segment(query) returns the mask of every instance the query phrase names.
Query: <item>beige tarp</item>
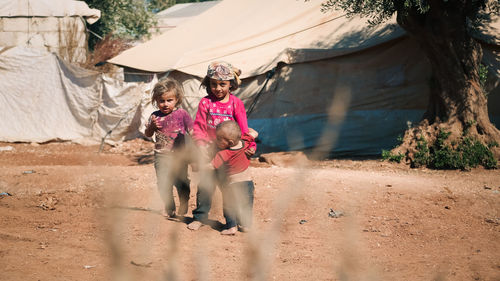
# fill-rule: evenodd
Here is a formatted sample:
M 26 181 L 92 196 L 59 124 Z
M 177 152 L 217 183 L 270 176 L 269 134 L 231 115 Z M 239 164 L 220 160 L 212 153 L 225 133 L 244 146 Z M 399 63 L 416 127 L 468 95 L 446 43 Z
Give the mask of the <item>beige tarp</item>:
M 203 2 L 198 2 L 184 3 L 176 4 L 162 11 L 155 14 L 155 16 L 158 21 L 155 27 L 151 28 L 150 31 L 153 36 L 157 36 L 167 31 L 174 29 L 183 24 L 183 22 L 187 21 L 212 8 L 216 5 L 220 3 L 220 1 L 207 1 Z
M 110 60 L 111 63 L 152 72 L 160 72 L 175 70 L 202 77 L 210 61 L 222 59 L 229 61 L 243 70 L 242 77 L 254 76 L 265 72 L 275 66 L 277 62 L 296 63 L 343 55 L 377 45 L 400 36 L 404 33 L 391 22 L 374 28 L 368 28 L 365 20 L 357 18 L 347 19 L 340 13 L 322 13 L 319 8 L 322 1 L 256 0 L 224 0 L 220 4 L 178 27 L 152 40 L 128 50 Z M 306 52 L 310 49 L 329 50 L 320 52 Z M 362 31 L 362 36 L 352 35 Z
M 89 24 L 92 24 L 100 18 L 100 11 L 96 9 L 90 9 L 84 1 L 62 0 L 0 0 L 0 16 L 5 17 L 24 17 L 28 16 L 37 17 L 56 17 L 77 16 L 81 16 L 85 18 Z
M 204 76 L 208 62 L 215 60 L 225 60 L 242 69 L 243 85 L 234 93 L 244 101 L 249 117 L 249 125 L 260 132 L 259 152 L 317 148 L 338 154 L 353 155 L 373 155 L 396 144 L 397 138 L 410 125 L 420 120 L 428 101 L 430 70 L 429 63 L 417 46 L 393 20 L 372 28 L 368 26 L 366 19 L 345 17 L 338 12 L 322 13 L 320 6 L 323 1 L 255 0 L 225 0 L 215 7 L 174 29 L 150 41 L 126 51 L 108 61 L 115 64 L 152 72 L 164 72 L 182 82 L 187 96 L 184 106 L 191 114 L 195 114 L 200 98 L 206 94 L 200 87 L 200 77 Z M 484 42 L 484 64 L 488 66 L 489 113 L 493 121 L 500 125 L 500 55 L 498 47 L 500 43 L 499 20 L 495 19 L 476 36 Z M 340 99 L 347 104 L 347 111 L 344 117 L 333 121 L 328 114 L 332 105 Z M 339 136 L 333 148 L 319 142 L 321 135 L 333 133 Z M 265 78 L 275 69 L 274 77 Z
M 163 72 L 176 70 L 200 77 L 204 75 L 208 63 L 215 60 L 226 60 L 243 69 L 243 78 L 261 74 L 271 69 L 279 62 L 291 64 L 341 56 L 375 46 L 405 35 L 404 31 L 396 24 L 394 19 L 376 27 L 369 28 L 366 18 L 346 18 L 340 11 L 321 13 L 321 0 L 301 1 L 279 0 L 224 0 L 215 7 L 184 23 L 180 26 L 152 40 L 128 50 L 108 61 L 112 63 L 137 69 L 154 72 Z M 494 21 L 482 31 L 488 35 L 488 44 L 500 45 L 500 18 L 496 17 Z

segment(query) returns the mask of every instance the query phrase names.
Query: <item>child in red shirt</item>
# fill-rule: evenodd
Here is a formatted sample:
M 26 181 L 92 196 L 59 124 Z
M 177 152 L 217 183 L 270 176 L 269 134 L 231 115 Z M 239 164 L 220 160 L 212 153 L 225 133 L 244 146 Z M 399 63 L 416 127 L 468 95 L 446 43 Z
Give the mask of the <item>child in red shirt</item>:
M 216 126 L 216 143 L 219 150 L 211 162 L 211 166 L 215 169 L 218 180 L 221 185 L 221 189 L 223 198 L 223 211 L 226 222 L 225 229 L 220 233 L 223 235 L 234 235 L 238 230 L 245 231 L 251 227 L 252 219 L 254 184 L 247 170 L 250 164 L 250 160 L 246 156 L 245 151 L 248 147 L 255 146 L 255 138 L 259 135 L 256 131 L 250 128 L 248 133 L 242 136 L 240 128 L 236 121 L 224 121 Z

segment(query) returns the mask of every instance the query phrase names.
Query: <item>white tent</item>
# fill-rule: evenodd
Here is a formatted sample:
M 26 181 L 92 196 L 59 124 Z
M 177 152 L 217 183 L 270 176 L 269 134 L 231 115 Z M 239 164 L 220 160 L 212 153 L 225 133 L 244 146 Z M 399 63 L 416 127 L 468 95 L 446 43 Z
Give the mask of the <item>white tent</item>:
M 225 0 L 214 8 L 208 10 L 197 17 L 166 33 L 152 40 L 128 50 L 113 58 L 109 62 L 142 70 L 157 72 L 176 70 L 202 77 L 209 62 L 222 58 L 244 69 L 243 77 L 249 77 L 264 73 L 272 68 L 280 61 L 290 64 L 343 55 L 371 47 L 398 37 L 404 34 L 393 22 L 372 29 L 368 29 L 364 19 L 347 19 L 340 13 L 320 13 L 320 1 L 289 1 L 285 0 L 265 1 Z M 325 52 L 312 54 L 304 51 L 310 49 L 329 50 Z M 350 38 L 348 36 L 362 31 L 362 37 Z
M 204 2 L 200 2 L 182 3 L 176 4 L 166 9 L 155 14 L 157 20 L 157 24 L 150 30 L 154 37 L 156 36 L 177 27 L 181 25 L 185 22 L 195 17 L 218 4 L 221 1 L 206 1 Z
M 86 144 L 97 144 L 106 136 L 106 143 L 113 143 L 140 136 L 139 130 L 148 114 L 153 110 L 150 106 L 150 97 L 147 91 L 152 84 L 138 83 L 125 83 L 116 77 L 110 77 L 95 71 L 91 71 L 69 64 L 52 53 L 42 50 L 20 47 L 0 48 L 0 71 L 2 79 L 0 79 L 0 141 L 11 142 L 45 142 L 55 140 L 70 141 Z
M 27 16 L 40 17 L 60 17 L 83 16 L 91 25 L 100 18 L 100 11 L 98 10 L 89 8 L 87 4 L 83 1 L 67 0 L 10 0 L 6 1 L 0 1 L 0 15 L 6 17 L 23 17 Z
M 64 0 L 0 0 L 0 47 L 9 47 L 20 46 L 50 51 L 58 54 L 67 61 L 76 62 L 85 62 L 87 53 L 87 36 L 86 23 L 92 24 L 100 18 L 100 11 L 96 9 L 90 9 L 84 1 Z

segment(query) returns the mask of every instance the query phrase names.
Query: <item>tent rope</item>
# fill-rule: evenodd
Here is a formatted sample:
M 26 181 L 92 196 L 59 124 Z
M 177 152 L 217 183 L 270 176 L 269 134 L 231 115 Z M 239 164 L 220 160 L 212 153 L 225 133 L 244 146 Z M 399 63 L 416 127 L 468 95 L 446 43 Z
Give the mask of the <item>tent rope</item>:
M 266 79 L 263 85 L 259 91 L 256 95 L 252 103 L 249 107 L 247 111 L 247 116 L 248 116 L 252 113 L 255 106 L 264 89 L 265 89 L 268 82 L 274 75 L 276 72 L 276 67 L 275 67 L 270 70 L 266 72 Z

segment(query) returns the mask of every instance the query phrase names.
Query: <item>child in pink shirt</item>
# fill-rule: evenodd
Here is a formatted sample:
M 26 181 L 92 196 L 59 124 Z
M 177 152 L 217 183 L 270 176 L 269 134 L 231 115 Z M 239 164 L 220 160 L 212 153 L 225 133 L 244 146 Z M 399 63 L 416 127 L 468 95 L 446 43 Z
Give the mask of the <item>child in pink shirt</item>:
M 184 151 L 185 139 L 192 131 L 193 121 L 189 114 L 183 109 L 179 107 L 183 98 L 183 93 L 182 88 L 177 81 L 167 78 L 159 81 L 155 86 L 153 90 L 152 103 L 160 109 L 152 113 L 146 126 L 145 135 L 149 137 L 155 136 L 155 146 L 154 153 L 155 159 L 154 166 L 156 171 L 158 191 L 164 203 L 164 207 L 162 213 L 165 217 L 172 218 L 178 215 L 184 215 L 188 210 L 188 204 L 190 193 L 190 182 L 188 178 L 188 166 L 189 160 L 186 151 Z M 180 205 L 177 213 L 173 195 L 173 186 L 175 185 L 178 192 Z
M 230 64 L 226 62 L 213 62 L 208 66 L 207 73 L 201 84 L 205 86 L 208 95 L 200 100 L 194 123 L 193 132 L 193 138 L 200 150 L 202 158 L 200 167 L 204 167 L 203 162 L 208 163 L 215 153 L 214 141 L 216 137 L 215 130 L 216 126 L 224 121 L 231 120 L 237 122 L 241 130 L 242 135 L 248 133 L 248 128 L 246 112 L 242 101 L 230 92 L 238 88 L 241 82 L 239 78 L 241 71 Z M 208 218 L 208 214 L 211 207 L 212 196 L 216 185 L 214 180 L 212 171 L 202 168 L 200 170 L 200 182 L 197 193 L 197 207 L 193 212 L 193 221 L 188 225 L 188 229 L 195 230 L 199 229 Z M 248 158 L 255 153 L 256 144 L 254 144 L 244 151 Z

